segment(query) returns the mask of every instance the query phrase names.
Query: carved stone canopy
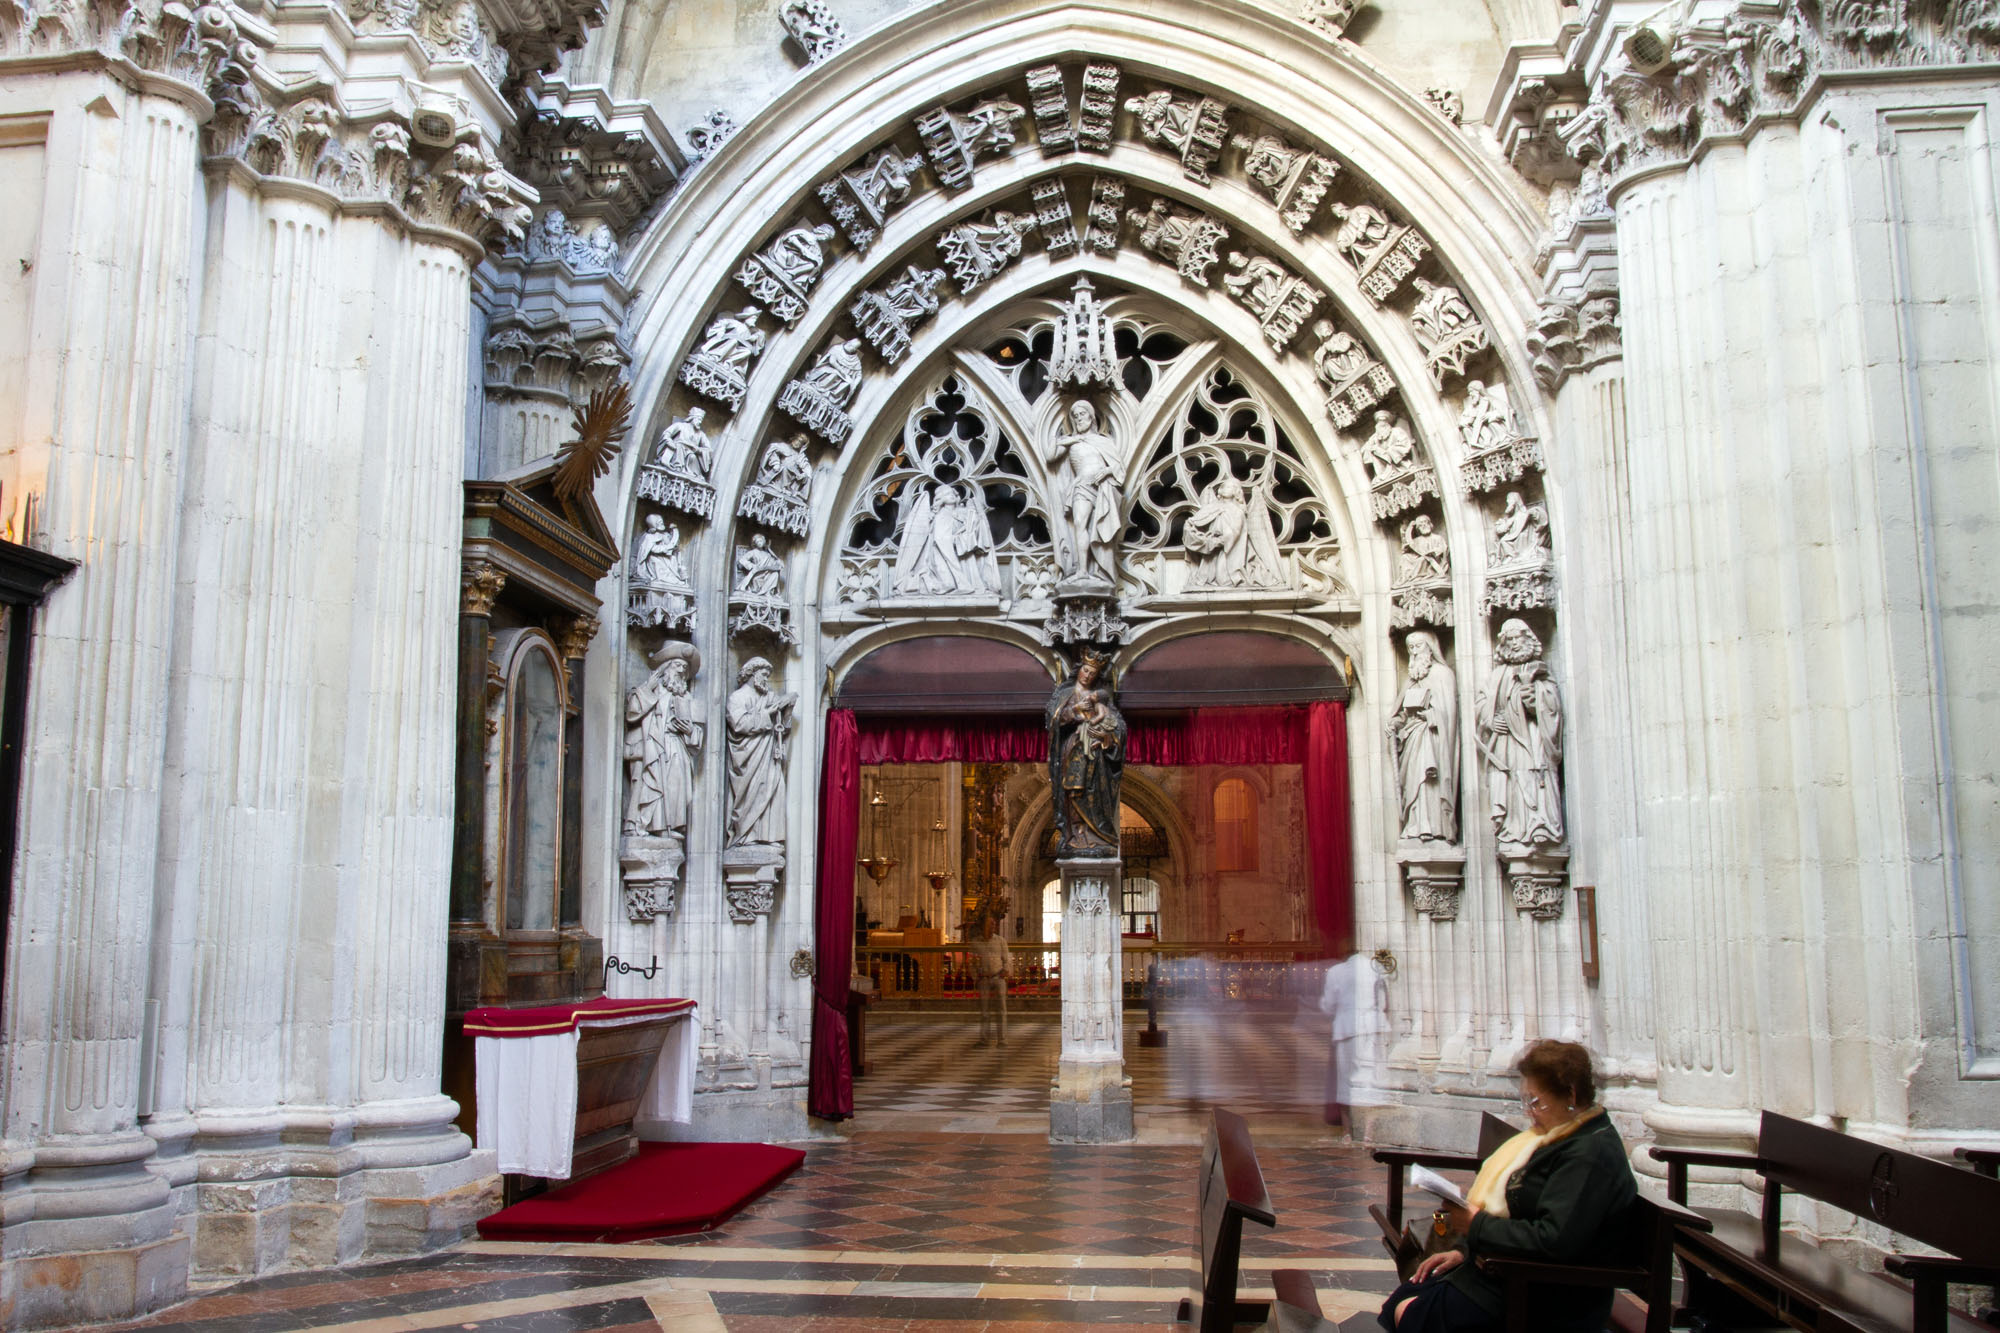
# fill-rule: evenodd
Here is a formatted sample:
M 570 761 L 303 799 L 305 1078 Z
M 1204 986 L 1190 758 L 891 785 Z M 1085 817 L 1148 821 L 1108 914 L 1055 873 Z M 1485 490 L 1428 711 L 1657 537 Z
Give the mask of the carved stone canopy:
M 525 96 L 534 102 L 505 145 L 518 173 L 541 194 L 541 203 L 563 210 L 573 221 L 601 220 L 622 233 L 673 186 L 684 165 L 682 154 L 649 102 L 614 102 L 602 87 L 571 89 L 561 76 L 539 79 Z

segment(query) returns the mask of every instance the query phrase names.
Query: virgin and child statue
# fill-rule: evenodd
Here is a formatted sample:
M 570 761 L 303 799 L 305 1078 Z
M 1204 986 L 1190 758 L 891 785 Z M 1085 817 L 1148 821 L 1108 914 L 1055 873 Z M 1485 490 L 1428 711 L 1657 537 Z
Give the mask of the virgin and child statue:
M 1057 858 L 1117 858 L 1120 854 L 1120 797 L 1127 728 L 1105 676 L 1109 655 L 1086 650 L 1073 676 L 1060 683 L 1044 713 L 1049 739 L 1049 760 L 1058 835 Z

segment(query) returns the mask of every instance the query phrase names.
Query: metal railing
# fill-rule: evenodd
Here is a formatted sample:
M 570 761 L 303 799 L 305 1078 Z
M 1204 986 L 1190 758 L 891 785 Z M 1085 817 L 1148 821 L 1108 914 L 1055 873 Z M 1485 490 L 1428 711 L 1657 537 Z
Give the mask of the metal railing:
M 1203 998 L 1273 1002 L 1299 997 L 1306 986 L 1317 996 L 1322 970 L 1299 966 L 1325 955 L 1311 942 L 1164 943 L 1128 937 L 1121 950 L 1121 978 L 1128 1003 L 1143 1004 L 1150 975 L 1162 1003 Z M 872 979 L 883 998 L 974 999 L 977 970 L 974 949 L 964 945 L 864 945 L 856 949 L 856 972 Z M 1057 942 L 1010 942 L 1010 994 L 1060 995 L 1061 951 Z

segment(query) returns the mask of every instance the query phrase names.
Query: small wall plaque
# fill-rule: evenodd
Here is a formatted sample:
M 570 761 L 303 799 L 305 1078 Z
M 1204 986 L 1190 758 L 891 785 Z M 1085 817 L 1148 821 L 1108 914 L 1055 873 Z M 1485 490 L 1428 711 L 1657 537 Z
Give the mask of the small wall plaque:
M 1588 983 L 1596 984 L 1600 978 L 1599 947 L 1594 886 L 1577 886 L 1575 890 L 1582 976 Z

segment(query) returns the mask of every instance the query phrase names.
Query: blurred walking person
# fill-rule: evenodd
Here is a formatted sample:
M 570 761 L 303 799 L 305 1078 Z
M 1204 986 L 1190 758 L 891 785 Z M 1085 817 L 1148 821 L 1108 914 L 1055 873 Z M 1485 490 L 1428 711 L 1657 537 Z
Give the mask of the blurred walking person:
M 1382 1038 L 1387 1029 L 1387 991 L 1384 973 L 1371 956 L 1356 951 L 1328 967 L 1317 1007 L 1331 1018 L 1331 1053 L 1326 1083 L 1324 1117 L 1327 1124 L 1351 1126 L 1357 1084 L 1371 1084 Z
M 1003 1047 L 1006 1043 L 1006 999 L 1010 968 L 1010 955 L 1006 942 L 998 936 L 995 919 L 990 915 L 982 918 L 979 926 L 980 936 L 973 945 L 972 957 L 979 1000 L 981 1025 L 979 1042 L 983 1045 L 993 1040 Z

